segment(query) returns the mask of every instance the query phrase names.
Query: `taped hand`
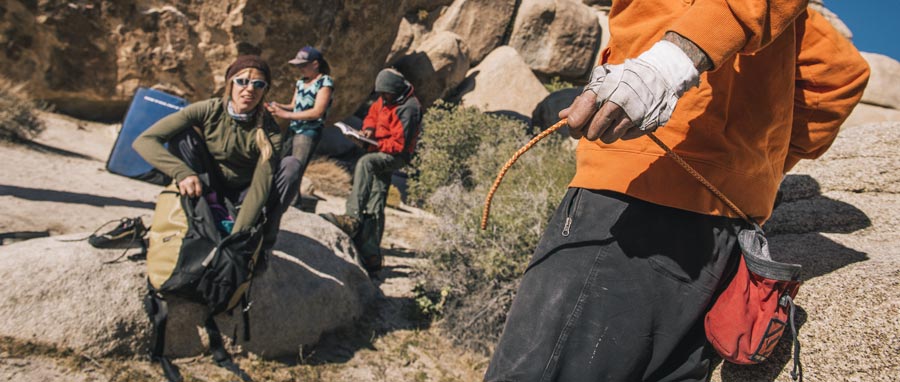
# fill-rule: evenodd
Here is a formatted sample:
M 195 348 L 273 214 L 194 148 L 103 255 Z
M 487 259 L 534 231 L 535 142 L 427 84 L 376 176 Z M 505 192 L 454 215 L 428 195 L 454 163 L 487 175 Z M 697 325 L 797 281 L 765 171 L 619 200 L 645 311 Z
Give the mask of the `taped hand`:
M 699 72 L 686 54 L 677 46 L 667 41 L 659 41 L 653 47 L 636 58 L 626 60 L 624 64 L 614 65 L 607 64 L 594 68 L 590 81 L 583 92 L 570 107 L 560 112 L 560 118 L 568 118 L 569 131 L 574 138 L 584 137 L 589 140 L 601 139 L 604 143 L 611 143 L 619 139 L 632 139 L 653 131 L 668 122 L 680 96 L 689 88 L 699 84 Z

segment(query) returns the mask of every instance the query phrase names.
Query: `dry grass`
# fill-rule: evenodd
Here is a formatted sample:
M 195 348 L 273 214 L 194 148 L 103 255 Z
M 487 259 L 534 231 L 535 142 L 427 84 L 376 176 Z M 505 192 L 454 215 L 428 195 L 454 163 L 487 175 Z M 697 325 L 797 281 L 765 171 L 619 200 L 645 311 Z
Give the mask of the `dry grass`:
M 349 196 L 352 184 L 352 177 L 350 173 L 335 160 L 323 158 L 318 158 L 310 162 L 303 177 L 311 181 L 315 189 L 329 195 L 341 197 L 345 197 Z
M 394 208 L 399 208 L 402 203 L 402 197 L 400 191 L 393 184 L 389 188 L 386 200 L 386 206 Z
M 24 89 L 24 84 L 15 84 L 10 80 L 4 77 L 0 76 L 0 141 L 10 141 L 15 142 L 29 139 L 40 133 L 44 128 L 44 124 L 33 112 L 38 106 L 31 100 L 29 95 Z

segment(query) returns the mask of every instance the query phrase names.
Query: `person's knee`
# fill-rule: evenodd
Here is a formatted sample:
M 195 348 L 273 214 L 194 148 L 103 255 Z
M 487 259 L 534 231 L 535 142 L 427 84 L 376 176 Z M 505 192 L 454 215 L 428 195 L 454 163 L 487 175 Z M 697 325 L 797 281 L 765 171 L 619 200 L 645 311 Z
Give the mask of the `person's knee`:
M 370 154 L 363 155 L 357 162 L 354 173 L 354 178 L 358 178 L 366 174 L 372 174 L 375 168 L 375 157 Z
M 299 177 L 301 167 L 300 162 L 291 156 L 286 156 L 281 160 L 280 165 L 279 171 L 282 175 L 283 178 L 290 179 L 294 179 Z

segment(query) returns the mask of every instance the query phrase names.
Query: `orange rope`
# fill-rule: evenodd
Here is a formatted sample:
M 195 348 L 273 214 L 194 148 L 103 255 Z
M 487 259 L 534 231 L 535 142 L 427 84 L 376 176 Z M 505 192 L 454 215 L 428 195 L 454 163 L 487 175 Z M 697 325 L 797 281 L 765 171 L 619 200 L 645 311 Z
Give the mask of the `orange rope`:
M 488 194 L 484 204 L 484 208 L 481 223 L 481 230 L 485 230 L 487 225 L 491 202 L 495 193 L 498 188 L 500 183 L 507 172 L 520 156 L 532 148 L 536 143 L 545 138 L 560 128 L 567 123 L 567 119 L 565 118 L 548 128 L 532 139 L 512 156 L 501 169 L 496 178 Z
M 674 160 L 684 169 L 721 200 L 741 218 L 752 225 L 756 223 L 751 219 L 735 204 L 698 172 L 670 148 L 652 133 L 646 135 L 660 147 Z
M 520 156 L 532 148 L 535 144 L 560 128 L 567 123 L 567 119 L 564 118 L 535 137 L 515 153 L 506 163 L 502 168 L 491 187 L 484 204 L 484 208 L 481 223 L 481 229 L 485 231 L 490 210 L 490 206 L 494 195 L 498 188 L 500 183 L 507 172 Z M 712 192 L 740 217 L 753 225 L 754 221 L 747 216 L 743 211 L 700 174 L 689 165 L 678 155 L 653 134 L 649 132 L 648 137 L 652 140 L 659 146 L 674 160 L 690 174 Z

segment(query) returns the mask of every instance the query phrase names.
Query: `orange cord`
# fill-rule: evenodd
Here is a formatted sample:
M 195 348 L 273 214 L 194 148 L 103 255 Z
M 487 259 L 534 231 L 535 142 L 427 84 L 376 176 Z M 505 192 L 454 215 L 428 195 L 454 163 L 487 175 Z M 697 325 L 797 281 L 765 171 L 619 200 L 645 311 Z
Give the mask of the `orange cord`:
M 517 160 L 522 155 L 530 149 L 538 142 L 557 130 L 567 123 L 567 119 L 564 118 L 535 137 L 513 155 L 502 168 L 495 180 L 486 198 L 481 223 L 481 230 L 486 229 L 492 199 L 502 180 L 506 173 Z M 740 217 L 752 225 L 755 223 L 729 199 L 659 139 L 651 132 L 648 136 L 672 158 L 696 179 L 718 197 L 731 209 Z
M 533 138 L 525 145 L 516 152 L 506 163 L 501 169 L 496 178 L 488 194 L 484 204 L 484 208 L 481 223 L 481 229 L 485 231 L 490 210 L 491 201 L 503 178 L 507 172 L 520 156 L 532 148 L 536 143 L 545 138 L 560 128 L 567 123 L 567 119 L 565 118 L 545 130 Z

